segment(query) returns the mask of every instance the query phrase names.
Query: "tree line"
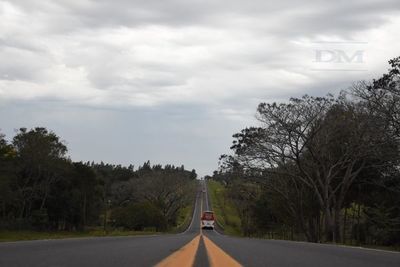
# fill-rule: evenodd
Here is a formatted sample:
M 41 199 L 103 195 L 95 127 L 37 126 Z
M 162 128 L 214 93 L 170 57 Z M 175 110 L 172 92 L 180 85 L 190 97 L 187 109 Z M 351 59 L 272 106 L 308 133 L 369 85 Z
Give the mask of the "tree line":
M 176 226 L 178 217 L 181 210 L 191 204 L 195 183 L 196 174 L 195 170 L 189 171 L 182 166 L 177 167 L 172 165 L 151 165 L 149 161 L 136 169 L 131 165 L 127 167 L 119 165 L 89 162 L 73 162 L 67 155 L 67 146 L 55 133 L 42 127 L 37 127 L 32 129 L 20 128 L 9 143 L 4 134 L 0 134 L 0 229 L 18 230 L 22 229 L 39 230 L 84 230 L 88 227 L 105 227 L 106 225 L 131 230 L 141 230 L 150 227 L 159 231 L 167 230 Z
M 283 103 L 260 103 L 256 115 L 259 125 L 246 128 L 233 136 L 234 140 L 231 148 L 233 153 L 221 156 L 219 171 L 215 171 L 211 178 L 221 181 L 228 189 L 227 197 L 233 200 L 241 216 L 243 235 L 273 235 L 291 239 L 303 239 L 313 242 L 333 242 L 386 245 L 400 245 L 400 57 L 389 60 L 390 68 L 387 73 L 375 80 L 358 82 L 337 96 L 315 97 L 306 95 L 300 98 L 293 98 Z

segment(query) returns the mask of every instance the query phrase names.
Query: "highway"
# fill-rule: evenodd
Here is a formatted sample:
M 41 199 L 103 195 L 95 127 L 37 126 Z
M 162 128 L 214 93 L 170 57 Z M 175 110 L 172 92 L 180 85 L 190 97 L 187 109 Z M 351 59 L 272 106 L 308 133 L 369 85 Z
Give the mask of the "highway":
M 400 253 L 349 247 L 298 242 L 232 237 L 226 236 L 215 230 L 200 230 L 200 215 L 203 210 L 211 210 L 211 204 L 206 193 L 199 188 L 196 197 L 196 202 L 192 221 L 188 229 L 184 233 L 143 236 L 123 237 L 81 238 L 53 240 L 25 241 L 0 243 L 0 267 L 27 266 L 52 266 L 56 267 L 73 266 L 155 266 L 159 267 L 170 266 L 182 267 L 189 266 L 255 266 L 275 266 L 279 267 L 292 266 L 301 267 L 324 266 L 379 267 L 377 266 L 400 267 Z

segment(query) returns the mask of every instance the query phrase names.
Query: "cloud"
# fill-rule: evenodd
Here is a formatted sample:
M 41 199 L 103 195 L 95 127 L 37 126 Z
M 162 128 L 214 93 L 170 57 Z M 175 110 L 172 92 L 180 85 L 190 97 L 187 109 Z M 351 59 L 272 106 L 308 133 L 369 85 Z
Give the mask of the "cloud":
M 97 112 L 114 110 L 142 112 L 155 111 L 153 119 L 161 124 L 156 112 L 169 115 L 163 119 L 182 117 L 180 124 L 192 127 L 192 118 L 201 117 L 210 122 L 203 124 L 213 128 L 216 124 L 227 125 L 225 134 L 232 130 L 235 123 L 242 126 L 252 120 L 256 105 L 262 101 L 283 101 L 290 97 L 308 93 L 322 95 L 344 89 L 356 80 L 373 78 L 385 71 L 388 59 L 398 56 L 400 3 L 396 0 L 361 0 L 328 2 L 320 0 L 302 1 L 247 1 L 176 0 L 162 1 L 126 0 L 110 1 L 98 0 L 32 1 L 20 0 L 4 1 L 0 2 L 0 104 L 4 107 L 16 104 L 30 107 L 56 103 L 74 114 L 73 109 L 88 108 Z M 317 41 L 334 42 L 322 45 L 322 49 L 341 50 L 349 55 L 361 49 L 365 55 L 362 64 L 335 65 L 315 62 L 315 50 L 319 48 Z M 357 68 L 364 71 L 320 71 L 331 66 L 343 68 Z M 339 43 L 348 41 L 362 41 L 361 45 Z M 2 107 L 2 112 L 11 112 Z

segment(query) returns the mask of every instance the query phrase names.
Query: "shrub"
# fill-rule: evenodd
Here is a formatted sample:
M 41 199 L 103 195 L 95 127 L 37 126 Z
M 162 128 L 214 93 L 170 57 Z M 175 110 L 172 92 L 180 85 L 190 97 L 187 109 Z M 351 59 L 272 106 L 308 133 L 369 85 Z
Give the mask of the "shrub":
M 115 227 L 123 227 L 124 229 L 141 231 L 147 228 L 154 227 L 157 231 L 166 229 L 166 221 L 161 212 L 156 206 L 148 202 L 142 203 L 135 203 L 128 206 L 124 207 L 117 208 L 112 211 L 111 218 Z

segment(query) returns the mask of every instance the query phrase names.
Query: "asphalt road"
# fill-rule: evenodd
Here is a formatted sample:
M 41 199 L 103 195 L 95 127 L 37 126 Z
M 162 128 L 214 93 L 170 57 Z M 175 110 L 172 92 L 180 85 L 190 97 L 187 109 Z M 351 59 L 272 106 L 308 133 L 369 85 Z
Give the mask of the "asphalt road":
M 0 267 L 27 266 L 100 266 L 159 266 L 174 266 L 179 267 L 192 266 L 283 266 L 309 267 L 316 266 L 349 266 L 353 267 L 386 266 L 400 266 L 400 253 L 339 246 L 284 241 L 229 237 L 216 231 L 200 229 L 200 215 L 202 210 L 212 209 L 208 199 L 207 193 L 199 189 L 193 219 L 190 226 L 185 232 L 180 234 L 126 237 L 81 238 L 75 239 L 28 241 L 10 242 L 0 243 Z

